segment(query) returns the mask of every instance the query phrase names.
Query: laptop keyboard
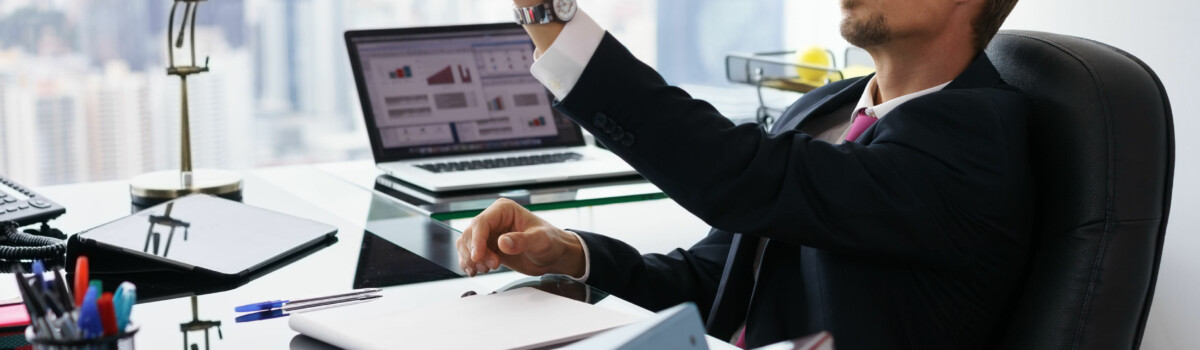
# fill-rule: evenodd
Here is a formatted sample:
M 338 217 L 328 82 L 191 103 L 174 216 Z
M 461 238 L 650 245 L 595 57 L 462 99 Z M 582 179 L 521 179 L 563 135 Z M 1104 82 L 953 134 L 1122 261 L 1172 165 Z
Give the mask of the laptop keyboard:
M 456 162 L 435 163 L 419 164 L 414 166 L 436 173 L 461 171 L 535 165 L 568 162 L 582 159 L 583 155 L 573 152 L 558 153 L 516 157 L 485 159 Z

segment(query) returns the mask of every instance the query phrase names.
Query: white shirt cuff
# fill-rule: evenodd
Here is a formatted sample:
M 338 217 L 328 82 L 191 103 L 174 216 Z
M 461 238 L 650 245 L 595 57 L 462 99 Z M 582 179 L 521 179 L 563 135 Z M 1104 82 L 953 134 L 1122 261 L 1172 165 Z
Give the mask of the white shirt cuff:
M 575 232 L 567 230 L 569 232 L 573 234 L 579 242 L 582 247 L 584 255 L 585 263 L 585 270 L 583 276 L 579 278 L 575 278 L 574 276 L 567 276 L 585 284 L 590 275 L 590 256 L 588 247 L 585 241 Z
M 566 23 L 563 29 L 551 45 L 539 56 L 535 53 L 535 61 L 531 68 L 532 75 L 539 81 L 559 100 L 564 100 L 581 76 L 587 64 L 604 37 L 605 31 L 582 10 L 578 10 L 572 20 Z

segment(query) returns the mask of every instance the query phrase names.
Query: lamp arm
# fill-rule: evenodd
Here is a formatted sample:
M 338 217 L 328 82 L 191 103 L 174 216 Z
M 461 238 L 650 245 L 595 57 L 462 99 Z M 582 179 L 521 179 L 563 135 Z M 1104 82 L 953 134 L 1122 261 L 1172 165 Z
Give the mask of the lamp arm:
M 169 14 L 168 33 L 166 38 L 168 45 L 168 67 L 174 67 L 173 52 L 174 48 L 172 44 L 173 30 L 173 24 L 178 4 L 178 2 L 174 2 L 171 8 L 170 15 Z
M 198 11 L 198 4 L 200 3 L 196 2 L 191 4 L 191 15 L 190 40 L 189 38 L 191 49 L 191 66 L 197 67 L 196 63 L 195 54 L 195 34 L 196 14 Z

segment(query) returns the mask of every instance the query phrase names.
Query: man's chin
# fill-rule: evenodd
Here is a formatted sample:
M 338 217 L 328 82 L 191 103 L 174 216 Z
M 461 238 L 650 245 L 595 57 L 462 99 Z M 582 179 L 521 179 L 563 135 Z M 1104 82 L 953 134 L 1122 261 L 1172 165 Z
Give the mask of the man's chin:
M 865 48 L 882 44 L 888 41 L 890 37 L 890 31 L 887 26 L 886 21 L 882 15 L 877 15 L 865 20 L 861 20 L 851 17 L 844 17 L 840 27 L 840 33 L 845 40 L 851 44 L 861 48 Z

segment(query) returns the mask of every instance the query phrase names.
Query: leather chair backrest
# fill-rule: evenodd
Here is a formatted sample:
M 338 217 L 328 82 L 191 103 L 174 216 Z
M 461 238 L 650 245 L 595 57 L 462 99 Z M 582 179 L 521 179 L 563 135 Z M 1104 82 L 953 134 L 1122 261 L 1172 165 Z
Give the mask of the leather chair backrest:
M 1035 98 L 1036 112 L 1031 122 L 1031 154 L 1037 191 L 1037 211 L 1029 278 L 1002 341 L 1001 347 L 1019 349 L 1127 349 L 1139 347 L 1153 295 L 1170 205 L 1174 160 L 1174 129 L 1169 101 L 1159 78 L 1142 61 L 1123 51 L 1095 41 L 1062 35 L 1028 31 L 1000 31 L 986 51 L 1004 79 Z

